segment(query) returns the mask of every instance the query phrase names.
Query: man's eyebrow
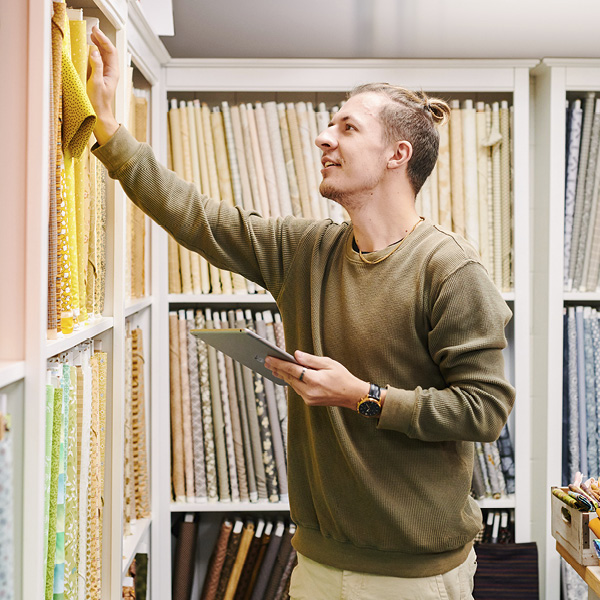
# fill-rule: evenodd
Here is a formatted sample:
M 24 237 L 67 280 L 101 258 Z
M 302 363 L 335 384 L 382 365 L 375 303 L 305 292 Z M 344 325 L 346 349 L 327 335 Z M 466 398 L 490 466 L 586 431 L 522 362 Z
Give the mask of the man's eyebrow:
M 351 120 L 360 124 L 360 121 L 357 119 L 352 115 L 347 115 L 340 118 L 340 121 L 343 122 L 350 120 Z M 333 125 L 333 120 L 332 120 L 328 123 L 328 127 Z

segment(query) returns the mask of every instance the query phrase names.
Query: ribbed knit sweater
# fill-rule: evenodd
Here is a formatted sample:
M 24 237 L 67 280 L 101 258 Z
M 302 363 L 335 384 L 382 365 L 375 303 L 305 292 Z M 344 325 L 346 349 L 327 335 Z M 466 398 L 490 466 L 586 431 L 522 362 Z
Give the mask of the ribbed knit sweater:
M 443 573 L 463 563 L 481 526 L 481 512 L 470 494 L 475 442 L 497 440 L 514 402 L 514 390 L 505 379 L 502 349 L 507 345 L 504 330 L 512 314 L 469 244 L 426 219 L 390 257 L 376 265 L 364 264 L 352 247 L 353 229 L 351 222 L 314 221 L 292 217 L 264 219 L 258 214 L 209 199 L 158 163 L 149 145 L 138 143 L 122 126 L 112 138 L 93 151 L 134 202 L 184 246 L 201 254 L 219 268 L 235 271 L 271 291 L 281 313 L 288 352 L 299 350 L 337 360 L 359 378 L 389 387 L 380 419 L 368 419 L 344 407 L 309 407 L 289 388 L 288 477 L 291 517 L 298 527 L 292 543 L 297 551 L 316 561 L 342 569 L 400 577 L 423 577 Z M 387 249 L 369 254 L 369 261 L 389 253 Z

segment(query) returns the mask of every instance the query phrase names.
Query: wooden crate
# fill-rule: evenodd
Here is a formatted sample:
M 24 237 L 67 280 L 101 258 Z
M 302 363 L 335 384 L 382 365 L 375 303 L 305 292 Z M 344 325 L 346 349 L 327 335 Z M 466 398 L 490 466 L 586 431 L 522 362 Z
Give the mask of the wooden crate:
M 552 494 L 551 499 L 551 519 L 552 535 L 569 553 L 579 564 L 586 566 L 599 564 L 597 555 L 593 546 L 594 534 L 589 528 L 588 524 L 591 518 L 597 518 L 595 513 L 581 512 L 568 506 Z M 568 491 L 568 487 L 561 490 Z

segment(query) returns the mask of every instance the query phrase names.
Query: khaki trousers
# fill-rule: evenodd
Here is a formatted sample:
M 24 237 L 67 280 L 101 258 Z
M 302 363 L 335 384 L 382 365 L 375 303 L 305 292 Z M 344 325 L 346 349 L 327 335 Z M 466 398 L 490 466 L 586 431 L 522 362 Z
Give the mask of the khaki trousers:
M 343 570 L 320 564 L 298 553 L 298 564 L 291 575 L 290 594 L 292 600 L 472 600 L 473 579 L 477 566 L 475 550 L 471 550 L 467 560 L 462 564 L 446 573 L 434 576 L 419 578 L 404 578 L 376 575 Z

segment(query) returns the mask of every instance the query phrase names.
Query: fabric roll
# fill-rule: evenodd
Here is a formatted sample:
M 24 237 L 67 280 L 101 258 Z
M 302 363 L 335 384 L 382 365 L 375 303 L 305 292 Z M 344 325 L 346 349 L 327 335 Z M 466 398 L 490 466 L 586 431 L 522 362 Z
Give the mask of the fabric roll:
M 199 523 L 192 513 L 186 513 L 180 525 L 175 548 L 175 555 L 173 563 L 173 591 L 172 600 L 190 600 L 191 598 L 194 575 L 194 564 Z
M 250 542 L 244 563 L 239 577 L 234 599 L 237 600 L 241 600 L 249 589 L 252 572 L 256 563 L 261 545 L 261 541 L 265 527 L 265 523 L 263 519 L 259 519 L 255 528 L 253 537 Z
M 569 418 L 569 346 L 568 319 L 567 308 L 563 306 L 563 346 L 562 350 L 563 366 L 562 397 L 562 470 L 561 486 L 567 486 L 572 481 L 569 477 L 570 473 L 570 463 L 569 432 L 570 423 Z M 596 351 L 600 350 L 595 348 Z
M 486 467 L 491 489 L 492 497 L 498 500 L 501 496 L 501 487 L 499 479 L 499 466 L 495 463 L 492 451 L 492 444 L 488 443 L 483 443 L 483 449 L 486 461 Z
M 293 215 L 293 212 L 290 195 L 290 187 L 288 181 L 287 173 L 279 122 L 279 116 L 277 110 L 277 106 L 275 102 L 268 102 L 263 105 L 272 155 L 281 215 L 284 216 Z
M 137 519 L 150 517 L 150 503 L 149 480 L 146 435 L 146 421 L 144 379 L 143 335 L 141 328 L 134 328 L 132 332 L 132 411 L 133 444 L 134 450 L 133 459 L 135 490 L 135 514 Z
M 492 106 L 491 121 L 491 132 L 487 144 L 491 146 L 492 164 L 492 191 L 493 211 L 492 215 L 494 248 L 493 247 L 494 269 L 494 281 L 498 287 L 502 287 L 502 196 L 501 173 L 501 156 L 500 145 L 502 137 L 500 131 L 500 110 L 499 105 L 496 101 Z
M 465 215 L 462 158 L 463 154 L 462 145 L 462 116 L 459 101 L 453 100 L 451 103 L 451 116 L 449 125 L 450 129 L 450 158 L 451 180 L 452 210 L 452 219 L 453 231 L 465 237 Z
M 292 547 L 288 557 L 287 562 L 284 567 L 277 589 L 274 596 L 274 600 L 284 600 L 289 597 L 289 588 L 292 571 L 297 564 L 297 553 Z
M 306 102 L 306 110 L 308 125 L 310 146 L 312 153 L 312 165 L 315 177 L 315 191 L 319 199 L 320 209 L 320 213 L 322 218 L 332 217 L 329 212 L 329 201 L 320 195 L 319 187 L 322 179 L 321 168 L 322 170 L 321 157 L 321 150 L 315 143 L 319 132 L 317 128 L 316 114 L 312 102 Z
M 264 596 L 265 600 L 274 600 L 277 589 L 280 583 L 292 549 L 291 540 L 295 532 L 295 525 L 291 525 L 284 531 L 278 553 L 277 553 L 266 591 Z
M 218 107 L 213 107 L 210 116 L 218 179 L 221 200 L 232 206 L 234 205 L 233 193 L 231 176 L 230 172 L 225 137 L 223 118 L 222 114 Z
M 591 323 L 592 319 L 597 320 L 597 317 L 591 307 L 584 307 L 583 314 L 583 331 L 585 387 L 585 419 L 587 443 L 587 465 L 582 465 L 582 469 L 586 468 L 589 475 L 596 472 L 598 465 L 599 452 L 598 449 L 598 434 L 597 429 L 598 417 L 596 407 L 596 399 L 597 391 L 595 387 L 594 358 L 594 347 L 593 345 Z
M 242 437 L 244 462 L 248 491 L 249 500 L 255 503 L 258 499 L 252 451 L 252 443 L 250 434 L 242 370 L 242 366 L 238 361 L 233 361 L 233 367 L 240 420 L 240 426 Z M 230 328 L 237 327 L 235 311 L 230 310 L 228 314 L 228 323 Z
M 203 132 L 203 136 L 208 166 L 210 196 L 214 199 L 220 201 L 221 197 L 219 187 L 219 183 L 213 138 L 210 111 L 206 103 L 201 103 L 201 112 Z M 219 269 L 209 264 L 211 287 L 211 292 L 216 294 L 222 293 L 221 276 Z
M 0 546 L 0 588 L 4 600 L 14 600 L 14 562 L 13 555 L 15 551 L 13 526 L 14 528 L 13 495 L 13 464 L 12 437 L 10 431 L 6 429 L 4 423 L 0 421 L 0 538 L 2 542 Z M 3 401 L 0 395 L 0 417 L 7 418 L 2 406 Z M 6 396 L 4 400 L 6 405 Z
M 282 151 L 286 170 L 292 214 L 297 217 L 302 215 L 302 209 L 299 192 L 297 176 L 294 164 L 289 127 L 286 112 L 286 108 L 284 103 L 278 103 L 276 106 L 281 136 Z
M 244 147 L 244 154 L 245 154 L 251 192 L 252 196 L 252 209 L 258 212 L 262 212 L 262 204 L 260 191 L 258 185 L 258 181 L 252 145 L 252 137 L 250 131 L 250 124 L 248 118 L 248 110 L 246 104 L 239 105 L 240 117 Z
M 236 471 L 238 481 L 240 500 L 246 502 L 250 501 L 244 454 L 244 444 L 242 433 L 240 410 L 237 391 L 234 368 L 234 362 L 229 356 L 224 355 L 227 392 L 231 422 Z M 227 326 L 227 317 L 224 311 L 221 316 L 221 327 Z
M 477 499 L 483 499 L 485 496 L 485 488 L 483 479 L 483 475 L 479 461 L 474 459 L 473 474 L 471 486 L 471 492 L 473 496 Z
M 89 347 L 82 352 L 81 359 L 81 411 L 82 415 L 81 438 L 81 452 L 79 473 L 79 553 L 77 574 L 78 578 L 78 600 L 85 600 L 87 593 L 87 565 L 88 531 L 87 520 L 89 512 L 89 497 L 91 452 L 92 398 L 92 370 Z
M 512 231 L 511 196 L 510 165 L 510 112 L 507 101 L 503 101 L 500 110 L 500 131 L 502 138 L 500 149 L 500 165 L 501 169 L 500 173 L 501 195 L 501 233 L 502 263 L 502 289 L 506 291 L 510 290 L 512 286 L 511 277 L 512 255 Z
M 190 252 L 190 263 L 192 286 L 192 293 L 197 294 L 202 294 L 201 258 L 201 256 L 195 252 Z
M 97 167 L 96 172 L 97 180 L 96 187 L 97 191 L 96 198 L 97 202 L 96 213 L 96 250 L 98 274 L 95 285 L 94 306 L 94 310 L 95 314 L 100 316 L 104 312 L 105 294 L 106 270 L 106 235 L 107 207 L 106 178 L 106 169 L 96 160 Z
M 250 435 L 258 501 L 267 500 L 268 496 L 267 492 L 265 468 L 262 456 L 262 446 L 254 383 L 253 372 L 248 368 L 242 365 L 242 375 L 244 383 L 244 390 Z M 241 309 L 236 312 L 236 325 L 244 328 L 252 324 L 251 311 L 248 310 L 245 316 Z
M 263 382 L 266 401 L 266 415 L 268 419 L 272 442 L 272 450 L 277 476 L 279 500 L 283 501 L 288 501 L 288 491 L 286 461 L 283 445 L 283 439 L 280 424 L 275 394 L 275 383 L 263 377 Z M 257 334 L 265 338 L 269 339 L 266 323 L 257 314 L 256 327 Z M 261 418 L 260 409 L 258 405 L 259 420 Z M 270 467 L 266 468 L 267 474 Z
M 249 176 L 247 162 L 247 158 L 244 151 L 244 142 L 240 112 L 240 107 L 235 105 L 230 107 L 229 111 L 230 115 L 233 140 L 233 146 L 235 151 L 240 180 L 240 186 L 241 198 L 238 203 L 246 210 L 253 210 L 253 206 L 252 193 Z
M 569 431 L 568 442 L 570 458 L 570 468 L 569 481 L 573 481 L 575 477 L 576 472 L 580 470 L 580 463 L 581 461 L 579 439 L 579 412 L 578 391 L 579 387 L 577 363 L 577 332 L 575 316 L 575 307 L 569 307 L 567 324 L 568 330 L 568 348 L 569 362 L 568 366 L 569 388 Z
M 476 108 L 475 123 L 476 127 L 477 161 L 478 206 L 479 214 L 479 250 L 482 261 L 485 267 L 491 272 L 491 266 L 489 250 L 488 221 L 488 159 L 489 151 L 485 144 L 487 133 L 485 109 L 485 104 L 479 101 Z
M 65 531 L 64 588 L 64 600 L 73 600 L 77 598 L 77 588 L 78 584 L 77 573 L 78 554 L 79 516 L 78 489 L 77 464 L 78 418 L 78 372 L 75 366 L 69 366 L 69 414 L 66 451 L 65 512 Z
M 194 496 L 196 501 L 207 502 L 206 474 L 205 469 L 204 448 L 201 395 L 200 388 L 200 378 L 198 360 L 198 347 L 197 338 L 191 334 L 191 330 L 195 328 L 195 319 L 193 309 L 187 309 L 186 314 L 188 362 L 188 371 L 190 387 L 191 417 L 193 452 L 194 478 Z
M 237 519 L 234 524 L 233 529 L 229 538 L 225 558 L 219 580 L 216 596 L 217 600 L 223 600 L 227 586 L 240 545 L 243 527 L 243 520 Z
M 220 577 L 226 556 L 228 544 L 233 528 L 233 524 L 228 520 L 224 520 L 221 525 L 218 537 L 216 542 L 209 562 L 200 600 L 214 600 L 217 596 L 217 591 L 219 584 Z
M 189 147 L 190 155 L 191 181 L 193 181 L 199 193 L 202 193 L 202 189 L 199 152 L 197 133 L 196 114 L 193 102 L 190 101 L 186 103 L 182 101 L 180 105 L 182 113 L 185 112 L 187 121 Z
M 492 492 L 491 485 L 487 469 L 486 460 L 483 444 L 480 442 L 475 442 L 475 460 L 479 461 L 481 473 L 482 473 L 484 486 L 485 490 L 485 495 L 491 498 Z
M 181 396 L 181 385 L 179 328 L 177 312 L 169 312 L 170 387 L 171 409 L 171 432 L 172 454 L 172 482 L 175 502 L 185 502 L 186 494 L 184 445 L 182 401 Z
M 45 419 L 45 465 L 44 496 L 44 569 L 43 575 L 44 579 L 44 589 L 46 589 L 46 583 L 48 560 L 48 544 L 49 534 L 51 485 L 52 477 L 52 443 L 54 416 L 54 408 L 55 398 L 53 385 L 47 383 L 46 388 L 46 402 L 45 406 L 46 410 Z
M 103 519 L 105 500 L 104 493 L 105 471 L 106 431 L 106 413 L 107 391 L 107 360 L 108 356 L 106 352 L 95 351 L 93 358 L 97 360 L 98 366 L 98 400 L 99 462 L 100 466 L 99 471 L 99 478 L 96 495 L 97 499 L 97 519 L 98 539 L 97 562 L 97 576 L 98 586 L 101 587 L 102 560 L 103 528 Z
M 487 152 L 487 183 L 488 187 L 487 191 L 488 209 L 488 232 L 489 272 L 495 283 L 497 279 L 495 272 L 496 266 L 495 254 L 496 256 L 495 243 L 495 224 L 494 220 L 495 210 L 494 208 L 496 195 L 495 190 L 499 191 L 493 176 L 493 167 L 494 161 L 492 157 L 492 151 L 490 146 Z M 492 107 L 486 103 L 484 112 L 485 116 L 487 137 L 484 145 L 488 147 L 488 141 L 494 141 L 492 135 Z
M 497 473 L 498 480 L 500 488 L 500 492 L 501 496 L 505 496 L 507 493 L 507 489 L 506 484 L 503 473 L 501 463 L 501 458 L 499 450 L 497 441 L 492 443 L 491 444 L 491 452 L 494 463 Z
M 193 293 L 191 260 L 191 252 L 186 248 L 178 244 L 179 262 L 182 286 L 182 293 L 187 294 Z
M 270 216 L 276 217 L 281 216 L 281 209 L 279 201 L 279 195 L 271 146 L 265 111 L 261 103 L 257 102 L 254 108 L 254 113 L 256 124 L 260 150 L 268 199 Z
M 197 339 L 198 357 L 198 363 L 201 395 L 203 436 L 205 465 L 206 473 L 206 488 L 209 501 L 214 502 L 218 500 L 216 457 L 213 428 L 211 394 L 209 375 L 208 348 L 205 342 Z M 202 329 L 206 326 L 204 315 L 201 310 L 196 310 L 196 328 Z
M 182 292 L 179 265 L 178 246 L 176 241 L 168 234 L 168 267 L 169 293 L 179 294 Z
M 569 124 L 569 134 L 567 142 L 566 171 L 565 200 L 564 245 L 564 288 L 568 290 L 569 276 L 569 272 L 575 203 L 580 149 L 583 115 L 583 111 L 581 105 L 581 100 L 578 99 L 573 102 L 569 112 L 570 113 Z
M 208 356 L 210 380 L 212 411 L 214 430 L 216 461 L 218 476 L 219 502 L 227 502 L 231 501 L 231 497 L 229 483 L 229 466 L 223 410 L 224 403 L 221 398 L 221 393 L 217 352 L 212 346 L 208 346 Z M 210 309 L 206 309 L 205 317 L 206 321 L 206 327 L 210 329 L 215 327 Z
M 587 438 L 586 415 L 586 392 L 585 387 L 586 383 L 585 376 L 585 348 L 583 324 L 583 306 L 578 306 L 575 310 L 576 338 L 577 364 L 577 376 L 578 386 L 577 390 L 578 400 L 579 421 L 578 425 L 579 433 L 579 450 L 580 458 L 579 471 L 585 471 L 588 463 L 587 454 Z
M 184 460 L 185 494 L 188 502 L 193 502 L 195 497 L 194 476 L 193 448 L 191 418 L 191 404 L 189 378 L 188 364 L 187 359 L 187 324 L 185 310 L 180 310 L 178 314 L 179 365 L 180 373 L 181 398 Z
M 579 241 L 577 251 L 577 258 L 573 282 L 573 288 L 577 290 L 586 289 L 582 284 L 586 275 L 586 267 L 589 262 L 589 252 L 585 252 L 589 247 L 589 240 L 588 233 L 595 219 L 592 216 L 592 210 L 596 205 L 594 193 L 598 191 L 597 182 L 597 169 L 599 152 L 600 136 L 600 99 L 595 102 L 595 107 L 590 138 L 590 142 L 588 158 L 588 164 L 586 169 L 583 199 L 583 216 L 584 222 L 581 227 Z
M 204 140 L 204 133 L 202 123 L 202 116 L 199 100 L 194 100 L 193 105 L 194 119 L 196 130 L 196 139 L 198 147 L 198 155 L 200 175 L 201 193 L 210 197 L 210 187 L 208 167 L 208 162 L 206 154 L 206 148 Z M 201 292 L 205 294 L 210 293 L 210 271 L 208 263 L 204 257 L 199 256 L 201 284 Z
M 265 524 L 263 536 L 261 536 L 257 554 L 248 584 L 243 592 L 238 595 L 236 593 L 236 600 L 250 600 L 253 593 L 255 585 L 263 563 L 266 552 L 268 548 L 273 530 L 273 522 L 270 521 Z
M 56 199 L 56 141 L 53 94 L 53 68 L 50 73 L 50 86 L 48 134 L 49 140 L 48 154 L 49 158 L 48 185 L 49 210 L 48 215 L 48 282 L 47 319 L 47 339 L 57 339 L 56 279 L 57 269 L 57 244 Z
M 127 331 L 126 339 L 125 374 L 124 417 L 124 500 L 123 513 L 124 525 L 123 530 L 125 535 L 129 535 L 131 531 L 130 523 L 135 519 L 135 491 L 133 457 L 134 452 L 133 447 L 132 404 L 133 372 L 133 343 L 131 331 Z
M 507 426 L 505 424 L 497 441 L 498 450 L 500 457 L 500 463 L 506 486 L 506 490 L 508 494 L 513 494 L 515 491 L 515 471 L 514 454 L 512 444 Z
M 229 392 L 227 384 L 227 376 L 225 362 L 225 356 L 222 352 L 217 351 L 218 384 L 220 389 L 221 403 L 221 407 L 223 416 L 225 444 L 227 456 L 227 465 L 228 469 L 231 495 L 231 499 L 236 502 L 240 500 L 238 477 L 236 466 L 235 444 L 234 442 L 232 420 L 230 406 Z M 213 314 L 213 327 L 216 329 L 221 329 L 220 316 L 217 310 Z
M 479 252 L 479 207 L 477 169 L 477 144 L 476 113 L 472 100 L 466 100 L 461 111 L 462 139 L 463 161 L 462 159 L 464 192 L 465 220 L 465 230 L 466 238 Z
M 271 536 L 256 580 L 251 598 L 251 600 L 264 600 L 270 577 L 274 567 L 277 555 L 281 546 L 285 528 L 283 522 L 279 521 L 276 526 L 275 530 Z
M 586 178 L 586 171 L 588 166 L 588 162 L 594 113 L 594 92 L 589 92 L 586 97 L 583 114 L 580 153 L 578 167 L 571 243 L 571 249 L 569 261 L 569 277 L 567 288 L 572 289 L 575 272 L 578 259 L 579 240 L 581 235 L 582 223 L 584 219 L 584 209 Z
M 296 107 L 293 103 L 286 103 L 286 110 L 293 160 L 297 178 L 300 201 L 302 211 L 301 216 L 305 218 L 313 218 L 308 175 L 305 167 L 304 156 L 298 117 Z
M 585 253 L 583 284 L 581 289 L 584 291 L 595 291 L 598 286 L 598 279 L 600 271 L 600 229 L 600 152 L 597 152 L 597 160 L 593 167 L 594 177 L 594 182 L 592 194 L 592 203 L 589 220 L 587 239 L 587 243 Z M 600 103 L 598 98 L 596 106 Z
M 452 209 L 451 186 L 450 151 L 450 146 L 449 125 L 444 125 L 439 128 L 440 141 L 439 144 L 439 151 L 437 165 L 438 186 L 439 194 L 439 224 L 448 231 L 452 231 Z
M 303 157 L 305 174 L 308 187 L 308 192 L 310 200 L 311 212 L 312 218 L 318 219 L 322 218 L 320 198 L 317 189 L 317 182 L 315 176 L 312 153 L 312 143 L 308 121 L 308 117 L 306 103 L 298 101 L 295 105 Z
M 194 181 L 193 176 L 191 153 L 190 134 L 190 125 L 188 119 L 187 104 L 183 101 L 181 101 L 179 107 L 179 122 L 181 131 L 180 136 L 182 152 L 183 165 L 183 171 L 181 175 L 185 180 L 191 183 Z
M 435 223 L 439 223 L 439 191 L 438 186 L 437 163 L 429 177 L 429 181 L 431 196 L 431 209 L 432 219 Z
M 283 386 L 274 385 L 277 410 L 279 417 L 283 447 L 285 459 L 287 465 L 287 427 L 288 423 L 287 412 L 287 397 Z M 265 311 L 263 315 L 267 328 L 267 339 L 272 343 L 285 350 L 285 344 L 283 328 L 280 315 L 277 312 L 274 319 L 271 311 Z
M 227 584 L 224 595 L 224 600 L 233 600 L 239 584 L 241 573 L 248 554 L 249 548 L 253 538 L 255 529 L 254 522 L 248 521 L 243 528 L 239 545 Z
M 255 112 L 251 104 L 246 104 L 246 113 L 251 144 L 252 146 L 252 153 L 260 202 L 260 211 L 263 217 L 268 218 L 270 215 L 270 208 L 268 191 L 264 171 L 262 156 L 260 149 L 260 143 L 258 135 Z M 255 205 L 258 209 L 258 205 L 255 200 Z

